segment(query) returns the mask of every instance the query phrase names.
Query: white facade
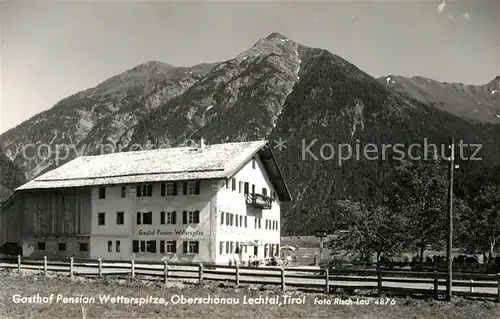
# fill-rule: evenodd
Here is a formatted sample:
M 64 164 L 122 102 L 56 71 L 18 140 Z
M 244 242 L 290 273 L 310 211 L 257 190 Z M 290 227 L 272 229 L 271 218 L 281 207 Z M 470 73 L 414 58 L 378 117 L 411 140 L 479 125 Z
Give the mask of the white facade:
M 217 250 L 216 263 L 227 263 L 232 260 L 238 260 L 247 261 L 250 255 L 255 255 L 258 259 L 278 255 L 280 240 L 280 203 L 277 196 L 273 196 L 276 192 L 266 173 L 262 163 L 256 154 L 254 164 L 252 159 L 241 168 L 228 182 L 228 187 L 221 188 L 217 195 L 219 212 L 217 220 L 216 240 L 217 244 Z M 264 188 L 268 196 L 274 198 L 271 209 L 262 209 L 246 204 L 245 197 L 245 183 L 248 183 L 249 193 L 255 188 L 255 193 L 262 194 Z M 243 244 L 243 248 L 236 254 L 236 246 Z M 228 219 L 232 218 L 230 214 L 234 214 L 234 220 L 228 224 Z M 257 243 L 253 246 L 248 244 L 253 241 Z M 233 191 L 233 178 L 236 186 Z
M 280 204 L 276 191 L 269 179 L 262 163 L 256 155 L 248 161 L 229 179 L 213 179 L 199 180 L 199 194 L 184 194 L 184 184 L 190 182 L 189 188 L 192 192 L 196 181 L 172 181 L 166 183 L 176 183 L 177 195 L 169 196 L 168 191 L 171 186 L 165 186 L 165 196 L 162 196 L 162 183 L 153 183 L 151 196 L 147 196 L 147 187 L 144 187 L 146 196 L 137 197 L 136 185 L 118 185 L 105 188 L 105 197 L 100 199 L 100 187 L 92 188 L 92 219 L 90 242 L 90 257 L 111 260 L 167 260 L 171 261 L 228 263 L 237 260 L 245 261 L 256 252 L 259 259 L 278 254 L 280 239 Z M 248 192 L 252 193 L 253 185 L 257 194 L 265 193 L 274 198 L 271 209 L 263 209 L 247 204 L 244 192 L 244 183 L 248 183 Z M 141 216 L 141 224 L 138 224 L 138 212 Z M 242 247 L 237 254 L 236 246 Z M 153 219 L 149 221 L 148 212 Z M 228 222 L 232 215 L 232 223 Z M 173 218 L 175 211 L 175 225 Z M 250 246 L 255 242 L 257 246 Z M 235 187 L 233 191 L 233 178 Z

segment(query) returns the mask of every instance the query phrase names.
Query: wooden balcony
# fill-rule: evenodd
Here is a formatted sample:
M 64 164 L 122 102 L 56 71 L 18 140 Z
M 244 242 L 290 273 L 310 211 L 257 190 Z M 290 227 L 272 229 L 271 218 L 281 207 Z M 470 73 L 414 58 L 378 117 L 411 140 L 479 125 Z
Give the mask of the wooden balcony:
M 271 209 L 273 200 L 272 198 L 265 195 L 259 194 L 245 194 L 246 204 L 257 208 L 264 209 Z

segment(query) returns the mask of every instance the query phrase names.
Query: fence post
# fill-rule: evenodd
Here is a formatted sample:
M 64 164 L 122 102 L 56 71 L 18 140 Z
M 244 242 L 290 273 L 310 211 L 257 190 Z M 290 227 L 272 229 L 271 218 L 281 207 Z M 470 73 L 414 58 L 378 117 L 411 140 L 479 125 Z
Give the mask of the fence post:
M 434 299 L 437 300 L 438 300 L 438 271 L 435 270 L 434 273 Z
M 99 277 L 102 277 L 102 260 L 100 257 L 98 260 L 99 271 L 98 269 L 99 273 Z
M 381 270 L 379 264 L 377 264 L 377 269 L 376 267 L 377 273 L 377 286 L 378 296 L 381 296 L 382 292 L 382 277 Z
M 497 302 L 500 302 L 500 273 L 498 273 L 497 276 L 498 287 L 497 291 L 498 289 L 497 296 Z
M 19 255 L 17 256 L 18 268 L 18 272 L 22 271 L 21 270 L 21 255 Z
M 328 294 L 330 293 L 329 275 L 329 271 L 328 268 L 325 268 L 325 293 Z
M 202 283 L 203 281 L 203 265 L 201 262 L 199 265 L 199 283 Z
M 135 279 L 135 264 L 134 260 L 131 260 L 131 273 L 132 279 Z
M 165 259 L 164 266 L 164 281 L 166 285 L 168 278 L 168 264 L 166 260 Z
M 473 292 L 473 288 L 474 280 L 472 279 L 470 279 L 470 292 L 472 293 Z
M 47 264 L 47 256 L 44 256 L 44 275 L 47 275 L 47 267 L 48 269 Z
M 236 275 L 236 287 L 239 287 L 240 281 L 239 266 L 239 265 L 237 262 L 235 271 Z
M 280 270 L 281 272 L 281 287 L 282 291 L 285 291 L 285 270 L 282 266 Z
M 73 257 L 70 257 L 70 278 L 73 279 L 73 261 L 74 261 Z

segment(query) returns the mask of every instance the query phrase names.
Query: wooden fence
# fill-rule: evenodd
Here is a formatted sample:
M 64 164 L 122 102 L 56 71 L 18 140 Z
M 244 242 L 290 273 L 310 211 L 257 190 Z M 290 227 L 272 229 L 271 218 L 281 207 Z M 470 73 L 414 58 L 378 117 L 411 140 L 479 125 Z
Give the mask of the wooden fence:
M 71 258 L 67 261 L 44 258 L 40 260 L 18 256 L 17 259 L 0 259 L 0 268 L 33 270 L 48 274 L 49 271 L 66 273 L 72 278 L 76 276 L 95 276 L 102 277 L 112 275 L 128 276 L 134 279 L 139 275 L 152 279 L 161 280 L 166 283 L 171 280 L 194 280 L 201 283 L 205 280 L 226 281 L 232 281 L 238 286 L 243 283 L 278 285 L 284 291 L 288 286 L 300 289 L 319 290 L 327 294 L 340 290 L 354 294 L 356 290 L 369 291 L 376 291 L 378 295 L 408 295 L 415 294 L 430 295 L 437 299 L 445 293 L 446 279 L 446 272 L 422 272 L 398 270 L 366 269 L 336 269 L 332 270 L 288 267 L 284 268 L 274 267 L 250 267 L 207 264 L 179 263 L 170 263 L 159 261 L 146 261 L 76 260 Z M 457 295 L 488 298 L 493 298 L 500 303 L 500 274 L 453 273 L 453 294 Z

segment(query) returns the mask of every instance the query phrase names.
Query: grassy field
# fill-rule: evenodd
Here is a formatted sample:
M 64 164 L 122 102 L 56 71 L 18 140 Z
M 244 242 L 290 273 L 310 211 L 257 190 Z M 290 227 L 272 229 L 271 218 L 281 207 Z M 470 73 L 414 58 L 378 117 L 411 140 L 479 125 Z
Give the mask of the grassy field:
M 66 277 L 53 275 L 47 276 L 24 273 L 18 274 L 12 271 L 1 271 L 0 276 L 0 318 L 82 318 L 82 305 L 84 306 L 87 318 L 385 318 L 482 318 L 500 318 L 500 307 L 497 303 L 475 300 L 457 299 L 450 303 L 438 301 L 403 298 L 395 298 L 392 304 L 375 304 L 375 298 L 333 295 L 312 294 L 289 290 L 286 295 L 303 301 L 303 304 L 284 304 L 283 294 L 275 287 L 265 287 L 258 285 L 246 285 L 236 289 L 232 283 L 206 283 L 201 286 L 195 283 L 171 282 L 167 284 L 140 280 L 76 278 L 72 281 Z M 177 297 L 196 298 L 218 297 L 227 301 L 238 300 L 240 304 L 173 304 Z M 99 295 L 116 297 L 147 298 L 151 295 L 150 303 L 141 305 L 105 302 L 100 302 Z M 41 298 L 53 295 L 52 303 L 30 304 L 13 302 L 13 295 L 30 297 L 38 294 Z M 72 297 L 80 297 L 95 298 L 95 302 L 86 304 L 56 302 L 57 295 L 67 298 Z M 260 298 L 254 301 L 277 299 L 282 305 L 266 304 L 243 304 L 253 298 Z M 334 305 L 336 298 L 364 302 L 369 305 Z M 330 300 L 332 305 L 315 304 L 315 300 Z M 163 302 L 158 298 L 163 298 L 169 304 L 154 304 L 151 302 Z

